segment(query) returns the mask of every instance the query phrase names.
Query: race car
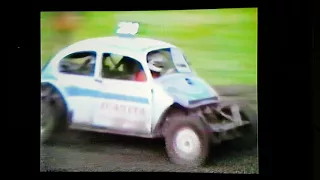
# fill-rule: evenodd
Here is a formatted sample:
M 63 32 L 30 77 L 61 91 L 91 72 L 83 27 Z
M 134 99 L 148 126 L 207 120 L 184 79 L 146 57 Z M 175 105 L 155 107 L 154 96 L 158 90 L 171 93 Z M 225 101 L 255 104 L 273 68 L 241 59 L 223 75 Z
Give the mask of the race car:
M 130 22 L 123 22 L 119 24 L 116 36 L 103 37 L 88 39 L 72 44 L 59 52 L 42 68 L 41 75 L 41 144 L 50 141 L 55 134 L 71 129 L 140 137 L 145 138 L 164 138 L 166 151 L 171 162 L 177 164 L 197 167 L 205 164 L 209 154 L 211 145 L 220 143 L 227 140 L 232 140 L 251 147 L 257 145 L 257 116 L 244 104 L 238 104 L 222 101 L 218 94 L 211 86 L 201 79 L 191 67 L 181 49 L 172 44 L 151 38 L 144 38 L 136 36 L 140 23 Z

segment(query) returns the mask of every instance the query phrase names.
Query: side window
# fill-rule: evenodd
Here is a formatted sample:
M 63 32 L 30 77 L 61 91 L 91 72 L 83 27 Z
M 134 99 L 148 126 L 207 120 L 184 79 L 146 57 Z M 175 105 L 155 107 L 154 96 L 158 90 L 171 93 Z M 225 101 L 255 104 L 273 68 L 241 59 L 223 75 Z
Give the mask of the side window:
M 146 81 L 146 76 L 144 71 L 140 62 L 130 57 L 107 53 L 104 53 L 102 58 L 102 64 L 101 75 L 103 78 L 114 79 L 124 80 L 137 81 Z
M 60 62 L 59 67 L 59 71 L 62 73 L 77 75 L 92 76 L 94 76 L 94 72 L 96 60 L 96 53 L 91 51 L 84 51 L 82 52 L 76 52 L 69 55 L 63 58 Z

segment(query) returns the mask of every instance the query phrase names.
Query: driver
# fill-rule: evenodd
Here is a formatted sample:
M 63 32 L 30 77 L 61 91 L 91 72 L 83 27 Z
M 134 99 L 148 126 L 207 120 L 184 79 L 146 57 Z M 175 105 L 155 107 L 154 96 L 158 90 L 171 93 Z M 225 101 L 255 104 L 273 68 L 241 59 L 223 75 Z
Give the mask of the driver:
M 152 53 L 154 54 L 149 54 L 147 58 L 148 66 L 151 72 L 153 78 L 157 78 L 161 76 L 161 73 L 164 67 L 164 64 L 166 61 L 165 57 L 160 53 Z M 146 78 L 145 73 L 144 73 L 142 68 L 140 68 L 140 71 L 135 74 L 135 80 L 138 81 L 146 81 Z

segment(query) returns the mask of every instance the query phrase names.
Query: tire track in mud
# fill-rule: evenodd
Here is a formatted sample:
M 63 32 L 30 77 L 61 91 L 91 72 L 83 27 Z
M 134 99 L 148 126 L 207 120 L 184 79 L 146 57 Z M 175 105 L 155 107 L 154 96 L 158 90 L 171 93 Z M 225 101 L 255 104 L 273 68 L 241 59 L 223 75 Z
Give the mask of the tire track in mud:
M 207 166 L 196 168 L 189 168 L 172 164 L 168 160 L 165 150 L 164 142 L 161 138 L 155 140 L 113 135 L 88 132 L 71 131 L 62 136 L 54 143 L 43 145 L 40 151 L 40 171 L 52 170 L 71 171 L 128 171 L 169 172 L 204 172 L 227 173 L 258 173 L 258 166 L 257 149 L 243 151 L 245 150 L 230 148 L 226 143 L 212 148 L 209 162 Z M 237 99 L 246 99 L 247 97 L 243 95 Z M 232 97 L 231 99 L 236 99 Z

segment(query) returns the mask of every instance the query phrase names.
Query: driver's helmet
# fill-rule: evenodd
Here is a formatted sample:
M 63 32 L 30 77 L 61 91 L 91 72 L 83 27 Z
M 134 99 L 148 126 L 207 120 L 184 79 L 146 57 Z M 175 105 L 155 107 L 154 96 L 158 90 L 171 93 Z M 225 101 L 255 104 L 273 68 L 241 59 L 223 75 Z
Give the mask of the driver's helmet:
M 159 53 L 154 53 L 149 55 L 148 54 L 147 60 L 149 69 L 152 71 L 160 73 L 162 71 L 167 60 L 165 56 L 163 54 Z

